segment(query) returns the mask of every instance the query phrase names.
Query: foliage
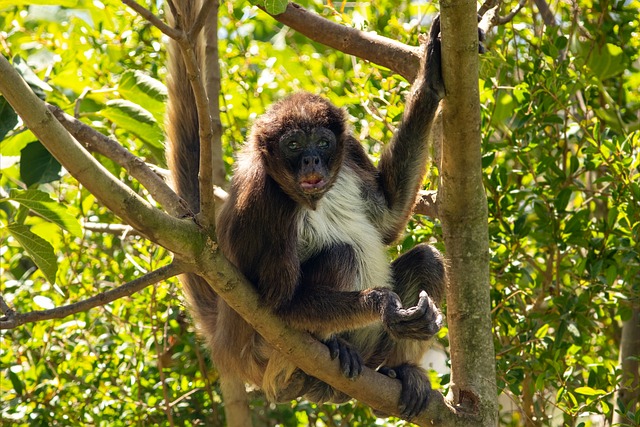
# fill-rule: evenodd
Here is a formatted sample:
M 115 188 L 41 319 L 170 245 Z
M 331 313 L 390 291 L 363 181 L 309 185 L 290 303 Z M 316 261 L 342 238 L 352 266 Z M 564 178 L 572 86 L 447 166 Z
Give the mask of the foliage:
M 495 333 L 497 338 L 499 386 L 522 405 L 522 413 L 513 417 L 512 426 L 522 423 L 521 417 L 535 417 L 543 425 L 574 425 L 583 413 L 613 415 L 612 395 L 619 380 L 617 353 L 620 321 L 630 317 L 631 304 L 639 299 L 640 154 L 638 69 L 638 2 L 594 3 L 591 9 L 581 4 L 580 22 L 569 19 L 573 12 L 560 5 L 560 27 L 541 29 L 530 26 L 531 18 L 526 12 L 497 31 L 494 47 L 484 64 L 482 90 L 484 110 L 485 182 L 489 199 Z
M 578 1 L 573 4 L 554 3 L 558 27 L 545 27 L 529 8 L 490 33 L 481 73 L 485 179 L 490 212 L 492 290 L 499 388 L 513 400 L 515 411 L 504 411 L 502 425 L 520 425 L 533 416 L 539 425 L 590 423 L 585 414 L 612 417 L 613 397 L 620 373 L 617 366 L 620 322 L 629 316 L 631 304 L 639 299 L 640 173 L 640 97 L 638 1 Z M 26 325 L 0 334 L 0 419 L 18 425 L 166 425 L 170 416 L 177 425 L 222 425 L 224 418 L 215 373 L 195 336 L 174 280 L 102 307 L 61 320 Z M 159 31 L 117 1 L 0 2 L 1 37 L 8 56 L 38 95 L 105 133 L 151 163 L 163 166 L 162 141 L 164 106 L 165 53 Z M 91 231 L 90 223 L 119 223 L 117 219 L 62 169 L 0 98 L 2 294 L 12 307 L 23 312 L 58 306 L 94 295 L 168 263 L 170 255 L 134 234 L 108 234 Z M 251 121 L 276 99 L 297 89 L 320 93 L 348 110 L 355 134 L 369 141 L 369 153 L 375 158 L 392 133 L 392 127 L 399 119 L 409 84 L 388 71 L 324 47 L 276 24 L 269 16 L 242 2 L 227 2 L 221 7 L 220 28 L 223 139 L 226 163 L 231 169 L 234 151 L 241 145 Z M 430 4 L 386 0 L 370 4 L 302 2 L 335 21 L 417 45 L 420 20 L 436 11 Z M 304 401 L 268 406 L 256 393 L 252 402 L 259 425 L 373 425 L 375 416 L 360 404 L 315 406 Z M 440 226 L 417 216 L 398 252 L 440 234 Z M 111 172 L 144 196 L 144 189 L 108 159 L 100 159 Z M 429 188 L 437 188 L 437 167 L 432 167 Z M 433 382 L 449 387 L 446 373 Z M 628 414 L 629 425 L 639 422 L 640 414 Z M 266 7 L 282 7 L 282 2 L 261 2 Z M 145 6 L 162 16 L 154 1 Z

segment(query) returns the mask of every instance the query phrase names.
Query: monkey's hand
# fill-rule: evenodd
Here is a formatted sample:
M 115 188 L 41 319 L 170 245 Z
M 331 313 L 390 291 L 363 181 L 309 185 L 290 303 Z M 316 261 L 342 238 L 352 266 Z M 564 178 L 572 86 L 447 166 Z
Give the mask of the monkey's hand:
M 433 337 L 441 328 L 443 319 L 440 311 L 432 300 L 425 291 L 421 291 L 417 306 L 404 309 L 398 295 L 391 293 L 388 297 L 387 302 L 383 310 L 382 319 L 385 328 L 395 339 L 406 339 L 427 340 Z
M 361 374 L 364 366 L 362 359 L 357 349 L 348 342 L 336 336 L 333 336 L 327 340 L 322 341 L 329 348 L 332 361 L 338 358 L 341 370 L 344 376 L 350 379 L 355 379 Z
M 426 47 L 424 63 L 423 67 L 425 67 L 424 74 L 428 86 L 432 92 L 436 94 L 441 99 L 445 96 L 445 90 L 441 68 L 441 47 L 440 32 L 441 28 L 440 15 L 438 14 L 434 19 L 431 26 Z M 483 43 L 485 39 L 485 32 L 478 26 L 478 52 L 481 54 L 485 52 L 485 47 Z M 478 16 L 479 23 L 482 16 Z

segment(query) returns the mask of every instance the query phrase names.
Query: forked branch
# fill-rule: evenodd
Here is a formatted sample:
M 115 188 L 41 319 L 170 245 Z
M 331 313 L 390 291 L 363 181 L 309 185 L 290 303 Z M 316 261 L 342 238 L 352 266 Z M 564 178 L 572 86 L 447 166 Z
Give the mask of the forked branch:
M 0 319 L 0 330 L 5 329 L 11 329 L 27 323 L 62 318 L 100 306 L 105 305 L 118 299 L 124 297 L 129 296 L 149 286 L 185 272 L 186 268 L 177 262 L 173 263 L 148 273 L 141 277 L 116 288 L 75 303 L 51 309 L 38 311 L 33 311 L 26 313 L 18 313 L 9 307 L 0 295 L 0 309 L 4 314 Z

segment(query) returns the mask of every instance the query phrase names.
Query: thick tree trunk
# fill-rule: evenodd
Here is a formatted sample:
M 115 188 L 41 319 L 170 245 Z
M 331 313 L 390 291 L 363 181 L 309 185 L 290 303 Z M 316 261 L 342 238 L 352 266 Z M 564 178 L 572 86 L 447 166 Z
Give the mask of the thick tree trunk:
M 491 321 L 489 263 L 488 217 L 486 197 L 482 181 L 481 156 L 480 113 L 478 80 L 478 45 L 476 3 L 468 0 L 454 0 L 441 3 L 443 75 L 446 91 L 443 107 L 443 139 L 439 205 L 449 270 L 449 282 L 447 288 L 447 314 L 451 351 L 451 401 L 464 411 L 476 414 L 478 418 L 471 424 L 461 420 L 460 425 L 497 426 L 497 397 L 495 377 L 495 359 Z

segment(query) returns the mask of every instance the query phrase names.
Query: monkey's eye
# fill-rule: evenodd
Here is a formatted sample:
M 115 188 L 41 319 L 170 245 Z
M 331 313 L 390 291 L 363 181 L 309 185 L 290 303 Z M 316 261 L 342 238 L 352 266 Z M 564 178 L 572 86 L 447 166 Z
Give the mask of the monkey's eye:
M 287 148 L 292 151 L 296 151 L 300 149 L 301 147 L 300 143 L 298 141 L 294 140 L 291 140 L 286 143 Z
M 321 149 L 325 149 L 329 148 L 329 141 L 326 139 L 323 138 L 319 140 L 317 146 Z

